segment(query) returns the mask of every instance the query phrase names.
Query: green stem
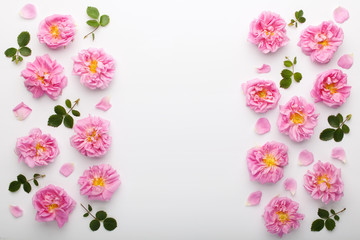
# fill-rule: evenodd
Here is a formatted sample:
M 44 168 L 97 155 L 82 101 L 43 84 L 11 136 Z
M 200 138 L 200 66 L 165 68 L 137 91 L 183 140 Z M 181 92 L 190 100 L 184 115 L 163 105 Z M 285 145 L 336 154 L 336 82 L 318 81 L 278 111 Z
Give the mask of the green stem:
M 80 204 L 86 212 L 90 215 L 95 219 L 98 219 L 84 206 L 81 202 Z
M 329 218 L 333 217 L 334 216 L 339 214 L 340 213 L 344 212 L 346 209 L 347 208 L 342 209 L 341 211 L 337 212 L 336 213 L 331 215 Z
M 84 39 L 90 35 L 91 34 L 95 32 L 100 26 L 100 23 L 99 26 L 98 26 L 92 31 L 86 35 L 85 34 Z
M 79 103 L 80 99 L 77 99 L 74 103 L 73 105 L 67 113 L 68 114 L 72 111 L 75 106 Z
M 35 177 L 28 180 L 26 181 L 31 181 L 41 178 L 45 177 L 47 175 L 42 175 Z
M 340 124 L 339 128 L 341 128 L 346 122 L 350 120 L 351 116 L 351 114 L 347 115 L 346 119 Z

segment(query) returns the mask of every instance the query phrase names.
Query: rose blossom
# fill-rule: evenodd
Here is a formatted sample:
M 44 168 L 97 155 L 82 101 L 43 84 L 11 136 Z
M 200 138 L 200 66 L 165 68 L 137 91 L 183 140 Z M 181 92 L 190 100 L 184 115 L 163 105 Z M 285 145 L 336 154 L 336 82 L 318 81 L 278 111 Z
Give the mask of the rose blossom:
M 90 200 L 99 200 L 106 201 L 110 200 L 113 194 L 118 188 L 120 186 L 121 182 L 119 178 L 119 174 L 110 165 L 106 164 L 102 164 L 100 165 L 96 165 L 89 168 L 89 170 L 85 170 L 83 174 L 79 179 L 78 182 L 81 185 L 80 190 L 81 195 L 87 195 Z
M 108 134 L 110 122 L 99 117 L 94 117 L 90 115 L 89 117 L 77 121 L 77 122 L 73 128 L 76 134 L 71 137 L 70 141 L 72 146 L 78 150 L 82 155 L 90 157 L 99 157 L 105 154 L 109 150 L 111 143 L 111 138 Z
M 283 167 L 287 165 L 288 161 L 287 146 L 281 143 L 273 141 L 274 142 L 268 142 L 261 147 L 255 147 L 249 150 L 247 154 L 247 164 L 251 180 L 257 181 L 261 183 L 275 183 L 280 180 L 283 176 Z
M 91 89 L 95 89 L 99 88 L 102 89 L 107 88 L 110 83 L 111 82 L 115 72 L 115 63 L 113 58 L 109 55 L 105 53 L 103 49 L 89 48 L 89 49 L 81 51 L 78 56 L 73 58 L 74 62 L 73 69 L 73 73 L 80 76 L 80 82 L 87 87 Z
M 27 63 L 26 69 L 21 72 L 21 76 L 25 79 L 24 85 L 32 93 L 34 98 L 38 98 L 46 94 L 52 99 L 56 100 L 61 93 L 63 88 L 67 85 L 67 78 L 63 74 L 63 67 L 54 60 L 50 59 L 49 55 L 45 54 L 46 55 L 36 57 L 35 61 L 32 63 Z
M 347 85 L 347 75 L 340 70 L 336 69 L 330 69 L 318 75 L 313 88 L 311 91 L 311 97 L 315 98 L 315 102 L 321 101 L 325 104 L 331 107 L 338 107 L 345 103 L 347 98 L 349 97 L 350 93 L 351 86 Z
M 311 60 L 314 62 L 325 63 L 329 62 L 340 45 L 342 44 L 344 36 L 342 29 L 336 26 L 333 22 L 329 21 L 323 21 L 320 25 L 316 26 L 310 26 L 305 29 L 302 33 L 299 40 L 298 45 L 306 55 L 310 55 Z
M 289 39 L 286 34 L 286 22 L 277 14 L 269 11 L 265 11 L 260 14 L 259 18 L 252 21 L 250 25 L 250 31 L 248 36 L 248 40 L 252 43 L 258 46 L 259 50 L 264 53 L 275 52 L 280 48 L 284 46 L 288 43 Z
M 40 43 L 45 43 L 49 48 L 56 49 L 56 48 L 68 45 L 70 42 L 74 40 L 75 30 L 75 25 L 73 20 L 70 15 L 60 15 L 56 14 L 51 16 L 46 17 L 43 21 L 40 22 L 38 36 Z
M 30 135 L 23 137 L 17 139 L 15 151 L 19 158 L 19 162 L 25 162 L 28 166 L 32 168 L 35 166 L 42 166 L 47 165 L 53 161 L 58 156 L 59 152 L 58 145 L 56 139 L 49 134 L 42 134 L 41 129 L 35 128 L 30 131 Z
M 289 198 L 285 197 L 274 197 L 268 204 L 265 208 L 264 212 L 263 217 L 265 221 L 265 225 L 268 231 L 273 234 L 276 234 L 281 237 L 286 234 L 292 231 L 292 229 L 298 229 L 300 225 L 299 220 L 304 220 L 304 215 L 298 212 L 299 205 L 297 202 L 293 201 Z
M 304 185 L 305 189 L 309 192 L 314 199 L 320 199 L 326 204 L 331 201 L 338 201 L 343 197 L 344 184 L 341 177 L 341 169 L 337 169 L 334 165 L 328 162 L 323 163 L 320 161 L 313 166 L 313 173 L 309 169 L 304 176 Z
M 76 203 L 70 196 L 68 196 L 64 189 L 50 184 L 47 186 L 41 189 L 36 192 L 32 199 L 34 208 L 37 210 L 36 217 L 35 219 L 40 222 L 46 222 L 56 220 L 60 229 L 68 220 L 69 215 L 75 207 Z
M 273 81 L 267 80 L 254 79 L 242 84 L 242 88 L 244 93 L 246 97 L 246 104 L 257 113 L 264 113 L 276 107 L 281 96 L 280 92 Z
M 318 119 L 317 119 L 319 114 L 316 114 L 314 105 L 310 103 L 307 103 L 305 99 L 301 97 L 294 96 L 284 105 L 280 105 L 280 112 L 279 117 L 277 123 L 280 132 L 285 134 L 289 136 L 291 140 L 298 142 L 308 139 L 313 135 L 315 126 L 317 125 Z

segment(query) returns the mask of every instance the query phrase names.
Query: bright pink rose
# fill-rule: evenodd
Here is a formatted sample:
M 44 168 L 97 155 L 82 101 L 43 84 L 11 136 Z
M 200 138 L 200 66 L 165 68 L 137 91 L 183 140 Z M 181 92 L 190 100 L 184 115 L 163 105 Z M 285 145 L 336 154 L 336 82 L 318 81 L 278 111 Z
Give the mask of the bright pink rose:
M 250 27 L 250 31 L 248 36 L 248 40 L 252 43 L 258 46 L 259 50 L 264 53 L 275 52 L 280 48 L 284 46 L 288 43 L 289 39 L 286 34 L 286 22 L 277 14 L 269 11 L 265 11 L 260 14 L 259 18 L 251 22 Z
M 107 88 L 110 83 L 111 82 L 115 72 L 115 63 L 113 58 L 109 55 L 105 53 L 103 49 L 89 48 L 89 49 L 81 51 L 78 56 L 73 58 L 74 62 L 73 69 L 73 73 L 80 76 L 80 82 L 87 87 L 91 89 L 102 89 Z
M 318 121 L 318 114 L 315 113 L 315 108 L 313 104 L 307 103 L 305 99 L 301 97 L 294 96 L 284 105 L 280 105 L 280 112 L 277 124 L 280 131 L 282 133 L 289 135 L 290 139 L 294 141 L 299 142 L 310 138 L 313 134 Z
M 42 21 L 40 22 L 38 36 L 40 43 L 45 43 L 49 48 L 54 49 L 59 48 L 57 47 L 67 46 L 70 42 L 74 40 L 75 30 L 75 25 L 73 20 L 70 15 L 60 15 L 56 14 L 51 16 L 47 17 Z
M 280 180 L 283 176 L 283 167 L 287 165 L 288 161 L 287 146 L 281 143 L 273 141 L 274 142 L 268 142 L 261 147 L 255 147 L 249 150 L 247 154 L 247 164 L 251 180 L 257 181 L 263 184 L 266 183 L 275 183 Z
M 42 166 L 47 165 L 53 161 L 58 156 L 59 152 L 58 145 L 56 139 L 49 134 L 42 134 L 41 130 L 37 128 L 31 130 L 29 136 L 22 137 L 17 139 L 15 151 L 19 158 L 19 162 L 25 162 L 28 166 L 32 168 L 35 166 Z
M 323 21 L 320 25 L 316 26 L 310 26 L 305 29 L 302 33 L 298 45 L 306 55 L 310 55 L 312 62 L 327 63 L 332 59 L 333 55 L 341 44 L 342 44 L 344 36 L 342 29 L 336 26 L 333 22 L 329 21 Z
M 340 70 L 336 69 L 332 69 L 324 72 L 318 75 L 313 88 L 311 91 L 311 97 L 315 98 L 315 102 L 321 101 L 325 104 L 331 107 L 338 107 L 345 103 L 347 98 L 349 97 L 350 93 L 351 86 L 347 85 L 347 75 Z
M 89 170 L 85 170 L 83 174 L 79 179 L 78 182 L 81 185 L 80 190 L 81 195 L 87 195 L 90 200 L 97 200 L 106 201 L 110 200 L 113 194 L 118 188 L 120 186 L 121 182 L 119 178 L 119 174 L 110 165 L 106 164 L 102 164 L 100 165 L 96 165 L 89 168 Z
M 343 197 L 344 184 L 341 177 L 341 169 L 337 169 L 334 165 L 328 162 L 323 163 L 320 161 L 313 166 L 313 172 L 308 170 L 304 177 L 304 185 L 305 189 L 309 192 L 314 199 L 320 199 L 326 204 L 331 201 L 338 201 Z
M 68 220 L 69 215 L 75 207 L 76 203 L 65 191 L 65 190 L 59 187 L 53 185 L 49 185 L 41 189 L 36 192 L 32 199 L 34 208 L 37 210 L 36 217 L 35 219 L 40 222 L 47 222 L 51 221 L 56 220 L 60 229 Z
M 263 217 L 265 221 L 265 225 L 268 231 L 273 234 L 276 234 L 281 237 L 285 234 L 287 234 L 293 230 L 291 229 L 298 229 L 300 225 L 299 220 L 304 220 L 304 214 L 298 213 L 299 204 L 297 202 L 293 201 L 289 198 L 285 197 L 274 197 L 268 204 L 265 208 L 265 213 L 264 211 Z
M 70 141 L 72 146 L 78 150 L 82 155 L 90 157 L 99 157 L 105 154 L 109 150 L 111 143 L 112 138 L 108 134 L 110 122 L 99 117 L 90 116 L 80 120 L 79 119 L 73 128 L 76 134 L 71 137 Z
M 44 56 L 38 56 L 33 63 L 27 63 L 27 68 L 21 72 L 21 76 L 25 79 L 24 85 L 32 93 L 34 98 L 38 98 L 46 94 L 52 99 L 56 100 L 61 93 L 63 88 L 67 85 L 67 78 L 63 74 L 63 67 L 54 60 L 50 59 L 49 55 L 45 54 Z
M 267 80 L 254 79 L 242 84 L 243 91 L 246 96 L 246 104 L 257 113 L 264 113 L 276 107 L 281 96 L 280 92 L 273 81 Z

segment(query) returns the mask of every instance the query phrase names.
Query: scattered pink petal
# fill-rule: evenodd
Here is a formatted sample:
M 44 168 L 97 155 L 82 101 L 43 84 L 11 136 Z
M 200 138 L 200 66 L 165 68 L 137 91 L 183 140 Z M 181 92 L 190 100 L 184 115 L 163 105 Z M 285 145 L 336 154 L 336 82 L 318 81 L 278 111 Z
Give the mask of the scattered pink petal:
M 63 176 L 68 177 L 74 170 L 74 164 L 72 163 L 66 163 L 63 165 L 62 166 L 59 171 Z
M 295 179 L 291 178 L 287 178 L 284 182 L 284 184 L 285 190 L 290 191 L 290 193 L 294 196 L 296 192 L 297 187 L 297 183 Z
M 348 10 L 342 7 L 339 7 L 335 9 L 333 13 L 335 21 L 338 23 L 342 23 L 346 21 L 349 17 L 349 13 Z
M 31 19 L 35 18 L 37 14 L 36 9 L 36 7 L 32 4 L 27 4 L 21 9 L 20 14 L 20 16 L 25 19 Z
M 262 192 L 261 191 L 257 191 L 252 193 L 251 193 L 248 198 L 247 201 L 246 206 L 255 206 L 259 204 L 261 200 L 262 194 Z
M 111 108 L 112 104 L 111 106 L 109 97 L 103 97 L 100 102 L 96 105 L 96 109 L 97 108 L 101 110 L 106 111 Z
M 339 67 L 346 69 L 352 68 L 351 67 L 353 64 L 353 55 L 351 54 L 343 54 L 345 55 L 341 56 L 337 63 Z
M 267 118 L 259 118 L 257 122 L 256 121 L 255 130 L 256 133 L 261 135 L 266 133 L 270 131 L 271 127 L 270 123 Z
M 303 166 L 307 166 L 314 162 L 314 157 L 312 153 L 313 152 L 311 152 L 307 150 L 302 150 L 304 151 L 301 151 L 299 155 L 298 160 L 299 165 Z
M 20 207 L 11 205 L 9 206 L 11 214 L 16 218 L 18 218 L 22 216 L 23 215 L 23 211 Z
M 29 116 L 32 111 L 32 109 L 22 102 L 16 106 L 13 110 L 14 113 L 17 119 L 21 121 L 25 119 Z
M 341 147 L 336 147 L 332 149 L 331 157 L 338 160 L 343 161 L 341 162 L 346 163 L 346 155 L 345 150 Z
M 271 69 L 270 65 L 264 64 L 259 68 L 257 68 L 257 72 L 260 73 L 267 73 L 271 71 Z

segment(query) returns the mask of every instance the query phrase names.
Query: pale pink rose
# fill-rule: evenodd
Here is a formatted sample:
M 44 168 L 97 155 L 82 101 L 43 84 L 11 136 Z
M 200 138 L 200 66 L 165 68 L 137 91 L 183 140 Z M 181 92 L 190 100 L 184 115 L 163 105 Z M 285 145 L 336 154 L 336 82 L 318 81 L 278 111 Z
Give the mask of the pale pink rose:
M 283 167 L 287 165 L 288 161 L 287 146 L 283 144 L 278 142 L 272 141 L 267 143 L 261 147 L 255 147 L 251 149 L 247 152 L 247 164 L 251 180 L 260 182 L 261 184 L 268 183 L 275 183 L 280 180 L 283 176 Z
M 59 171 L 63 176 L 67 177 L 71 175 L 74 170 L 74 164 L 72 163 L 66 163 L 64 164 L 63 164 Z
M 11 205 L 10 204 L 9 209 L 12 215 L 16 218 L 18 218 L 22 216 L 23 215 L 23 211 L 19 206 L 15 206 Z
M 271 71 L 271 66 L 266 64 L 263 64 L 261 67 L 257 68 L 257 72 L 260 73 L 267 73 Z
M 340 57 L 337 63 L 339 67 L 346 69 L 350 69 L 352 67 L 353 63 L 353 54 L 344 54 L 344 55 Z
M 269 11 L 265 11 L 260 14 L 259 18 L 252 21 L 250 25 L 250 31 L 248 36 L 248 40 L 252 43 L 258 46 L 258 49 L 264 53 L 275 52 L 280 48 L 284 46 L 288 43 L 289 39 L 286 34 L 286 22 L 277 14 Z
M 22 102 L 16 106 L 13 110 L 14 114 L 17 119 L 21 121 L 25 119 L 29 116 L 32 111 L 32 109 Z
M 99 103 L 97 105 L 96 103 L 96 108 L 101 110 L 105 111 L 109 110 L 112 106 L 110 103 L 110 101 L 109 97 L 103 97 Z
M 81 185 L 80 190 L 81 195 L 87 195 L 90 200 L 97 200 L 106 201 L 110 200 L 115 191 L 117 190 L 121 183 L 119 178 L 119 174 L 110 165 L 106 164 L 102 164 L 100 165 L 96 165 L 89 168 L 89 170 L 85 170 L 82 176 L 79 178 L 78 183 Z
M 72 41 L 74 40 L 75 30 L 75 25 L 73 20 L 70 15 L 60 15 L 56 14 L 51 16 L 46 17 L 43 21 L 40 22 L 38 36 L 40 43 L 45 43 L 49 48 L 54 49 L 61 47 L 66 46 Z
M 259 118 L 256 123 L 255 128 L 256 133 L 261 135 L 266 133 L 270 131 L 271 130 L 271 126 L 270 123 L 267 118 Z
M 25 162 L 28 166 L 32 168 L 35 166 L 42 166 L 47 165 L 55 160 L 59 153 L 58 145 L 56 139 L 49 134 L 42 134 L 41 130 L 37 128 L 33 128 L 30 132 L 29 136 L 22 137 L 17 139 L 15 151 L 19 158 L 19 162 Z
M 313 153 L 305 149 L 306 150 L 301 151 L 298 158 L 298 162 L 300 166 L 307 166 L 313 163 L 314 162 L 314 158 Z
M 25 19 L 31 19 L 35 18 L 37 14 L 36 9 L 36 7 L 32 4 L 27 4 L 21 9 L 20 14 L 20 16 Z
M 267 80 L 254 79 L 242 84 L 242 88 L 244 93 L 246 97 L 246 105 L 258 113 L 264 113 L 276 107 L 281 96 L 280 92 L 273 81 Z
M 90 48 L 82 51 L 77 56 L 73 58 L 74 62 L 73 69 L 73 73 L 76 75 L 80 75 L 80 82 L 87 87 L 91 89 L 104 89 L 108 87 L 113 78 L 115 71 L 115 62 L 113 58 L 109 55 L 105 53 L 103 49 Z
M 304 177 L 304 185 L 305 189 L 309 192 L 314 199 L 321 199 L 326 205 L 331 201 L 338 201 L 343 197 L 344 184 L 341 177 L 341 169 L 337 169 L 334 165 L 328 162 L 323 163 L 320 161 L 313 166 L 313 171 L 308 170 Z
M 259 204 L 261 200 L 262 194 L 262 192 L 261 191 L 257 191 L 252 193 L 251 193 L 248 198 L 246 204 L 246 206 L 255 206 Z
M 315 102 L 322 102 L 328 106 L 335 108 L 340 106 L 347 101 L 346 100 L 350 95 L 351 86 L 347 85 L 347 75 L 338 69 L 330 69 L 318 75 L 313 88 L 311 91 L 311 95 L 315 100 Z
M 318 114 L 315 113 L 315 108 L 313 104 L 307 103 L 305 99 L 301 97 L 294 96 L 284 105 L 279 105 L 280 112 L 279 117 L 277 123 L 280 132 L 285 134 L 289 136 L 291 140 L 298 142 L 308 139 L 310 139 L 313 134 L 318 121 Z
M 339 160 L 345 164 L 346 162 L 346 154 L 344 148 L 340 147 L 336 147 L 332 149 L 331 156 L 334 160 L 335 159 Z
M 68 221 L 69 214 L 72 212 L 75 207 L 76 203 L 65 191 L 65 190 L 59 187 L 50 184 L 47 186 L 37 191 L 33 197 L 32 201 L 33 205 L 37 212 L 35 220 L 42 222 L 57 221 L 59 228 L 62 228 L 64 224 Z
M 304 214 L 298 213 L 299 204 L 297 202 L 293 201 L 289 198 L 285 197 L 274 197 L 268 204 L 265 208 L 264 212 L 263 217 L 265 221 L 265 225 L 268 231 L 273 234 L 276 234 L 281 237 L 285 234 L 287 234 L 294 229 L 298 229 L 300 225 L 299 221 L 304 219 Z
M 320 25 L 316 26 L 310 26 L 305 29 L 302 33 L 298 45 L 306 55 L 310 55 L 310 57 L 313 62 L 324 63 L 328 63 L 332 58 L 334 54 L 343 41 L 344 35 L 342 29 L 336 26 L 333 22 L 329 21 L 323 21 Z
M 34 98 L 38 98 L 46 94 L 52 99 L 56 100 L 61 93 L 63 88 L 67 85 L 67 78 L 63 74 L 63 67 L 54 60 L 50 60 L 52 59 L 46 53 L 45 55 L 36 57 L 35 61 L 32 63 L 28 62 L 26 69 L 21 72 L 21 76 L 25 79 L 24 86 L 32 93 Z
M 285 190 L 290 191 L 290 193 L 294 196 L 296 192 L 297 188 L 297 183 L 295 179 L 290 177 L 288 178 L 284 181 L 284 186 Z
M 77 121 L 73 128 L 76 134 L 72 136 L 70 140 L 72 146 L 78 150 L 82 155 L 90 157 L 99 157 L 107 153 L 110 147 L 112 138 L 108 133 L 109 129 L 110 122 L 99 117 L 94 117 L 90 115 L 89 117 L 82 119 Z
M 346 21 L 349 17 L 349 13 L 347 9 L 344 8 L 339 6 L 339 7 L 334 10 L 333 14 L 334 18 L 337 23 L 342 23 Z

